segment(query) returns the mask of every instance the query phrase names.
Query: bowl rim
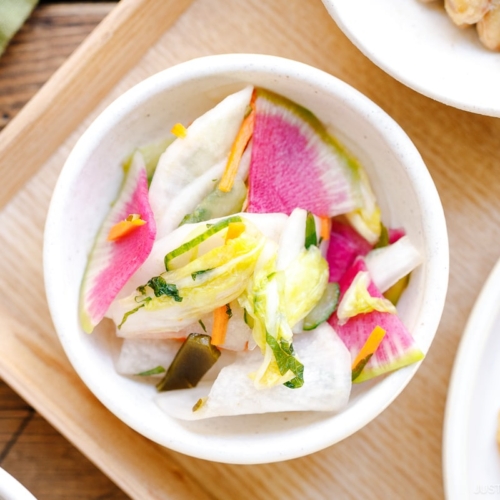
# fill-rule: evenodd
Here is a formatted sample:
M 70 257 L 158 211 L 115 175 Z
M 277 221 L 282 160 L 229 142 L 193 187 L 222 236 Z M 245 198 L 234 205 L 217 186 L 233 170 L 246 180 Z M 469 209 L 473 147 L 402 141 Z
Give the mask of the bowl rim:
M 70 335 L 60 334 L 65 331 L 65 314 L 57 305 L 58 288 L 51 272 L 58 262 L 58 254 L 54 246 L 54 237 L 63 218 L 61 208 L 65 200 L 65 186 L 84 169 L 84 162 L 79 160 L 80 153 L 86 150 L 125 115 L 155 92 L 159 92 L 190 79 L 241 72 L 262 71 L 301 80 L 318 91 L 333 93 L 366 119 L 378 131 L 392 147 L 409 177 L 426 216 L 428 240 L 427 254 L 432 246 L 434 256 L 428 263 L 428 274 L 436 278 L 439 286 L 433 286 L 425 279 L 425 295 L 433 298 L 422 302 L 421 317 L 425 317 L 427 326 L 432 333 L 425 345 L 418 345 L 426 354 L 435 336 L 444 306 L 448 282 L 449 250 L 444 212 L 434 183 L 417 149 L 399 125 L 380 108 L 360 92 L 334 76 L 303 63 L 275 56 L 254 54 L 223 54 L 193 59 L 174 66 L 153 75 L 134 86 L 115 100 L 93 121 L 80 138 L 67 159 L 58 179 L 52 197 L 45 226 L 43 260 L 45 286 L 50 312 L 61 343 L 74 369 L 100 402 L 130 427 L 150 439 L 170 449 L 195 457 L 219 462 L 247 464 L 268 463 L 300 457 L 323 449 L 353 434 L 379 415 L 399 395 L 419 368 L 420 362 L 394 372 L 364 394 L 361 409 L 353 415 L 347 410 L 336 415 L 342 422 L 328 429 L 327 418 L 315 432 L 299 431 L 304 438 L 299 445 L 294 439 L 279 448 L 255 451 L 241 450 L 235 454 L 235 448 L 223 447 L 200 448 L 195 439 L 190 443 L 172 442 L 150 429 L 121 408 L 87 376 L 87 366 L 72 346 Z M 404 152 L 395 144 L 404 144 Z

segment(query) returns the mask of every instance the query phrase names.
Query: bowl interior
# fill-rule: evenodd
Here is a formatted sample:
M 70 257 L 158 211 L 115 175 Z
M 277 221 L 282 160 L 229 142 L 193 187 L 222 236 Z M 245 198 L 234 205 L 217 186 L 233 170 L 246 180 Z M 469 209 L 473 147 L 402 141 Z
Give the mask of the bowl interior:
M 430 177 L 419 155 L 407 137 L 389 117 L 361 94 L 330 75 L 301 64 L 268 56 L 234 56 L 226 55 L 191 61 L 157 74 L 126 93 L 105 110 L 84 134 L 67 160 L 54 193 L 46 226 L 44 258 L 46 288 L 51 311 L 58 334 L 70 360 L 83 380 L 106 407 L 138 432 L 167 447 L 197 457 L 232 463 L 258 463 L 294 458 L 323 448 L 347 437 L 379 414 L 405 386 L 419 365 L 414 365 L 379 380 L 356 387 L 346 410 L 336 415 L 328 413 L 286 413 L 211 419 L 195 422 L 183 422 L 165 416 L 154 403 L 155 387 L 118 375 L 114 369 L 113 356 L 119 343 L 104 322 L 91 336 L 83 333 L 78 320 L 78 302 L 79 288 L 93 239 L 119 188 L 121 179 L 121 162 L 135 147 L 166 137 L 174 122 L 188 123 L 218 102 L 223 97 L 249 83 L 280 93 L 312 110 L 350 149 L 363 163 L 374 186 L 386 225 L 404 228 L 424 256 L 424 263 L 414 274 L 400 306 L 400 315 L 425 353 L 429 347 L 439 322 L 446 292 L 448 259 L 446 230 L 440 202 Z

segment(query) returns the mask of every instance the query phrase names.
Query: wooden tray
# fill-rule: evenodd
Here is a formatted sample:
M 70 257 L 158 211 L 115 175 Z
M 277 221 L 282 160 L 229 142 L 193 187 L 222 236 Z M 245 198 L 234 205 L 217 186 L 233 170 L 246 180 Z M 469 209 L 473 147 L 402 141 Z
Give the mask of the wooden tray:
M 3 298 L 0 313 L 1 350 L 0 376 L 133 498 L 178 499 L 333 498 L 442 498 L 441 447 L 442 423 L 448 379 L 462 328 L 475 298 L 499 252 L 500 146 L 500 120 L 466 113 L 432 101 L 408 89 L 375 67 L 347 40 L 327 14 L 320 0 L 194 0 L 124 0 L 0 135 L 0 173 L 3 179 L 0 194 L 0 289 Z M 268 53 L 302 61 L 330 72 L 360 90 L 389 113 L 411 137 L 422 154 L 440 191 L 449 225 L 452 270 L 448 299 L 440 328 L 426 361 L 402 395 L 378 418 L 351 438 L 310 456 L 274 465 L 234 466 L 198 460 L 164 449 L 132 431 L 106 410 L 85 387 L 71 367 L 55 335 L 44 297 L 41 254 L 44 221 L 54 183 L 71 147 L 95 115 L 119 94 L 150 74 L 193 57 L 226 52 Z

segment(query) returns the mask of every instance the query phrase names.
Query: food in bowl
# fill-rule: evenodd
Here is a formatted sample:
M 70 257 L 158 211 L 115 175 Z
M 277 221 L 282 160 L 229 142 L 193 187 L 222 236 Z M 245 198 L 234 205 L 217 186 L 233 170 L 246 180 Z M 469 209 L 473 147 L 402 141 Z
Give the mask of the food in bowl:
M 125 424 L 160 445 L 195 457 L 222 462 L 246 464 L 275 462 L 303 456 L 339 442 L 363 427 L 384 410 L 408 384 L 421 364 L 416 363 L 361 384 L 353 384 L 348 404 L 340 411 L 295 411 L 211 418 L 190 422 L 166 414 L 155 401 L 158 392 L 147 376 L 133 377 L 120 375 L 115 368 L 123 340 L 117 337 L 111 320 L 102 321 L 90 335 L 83 331 L 79 316 L 79 292 L 89 255 L 103 219 L 115 202 L 124 176 L 120 163 L 135 148 L 164 141 L 174 123 L 189 124 L 227 96 L 245 87 L 245 82 L 277 93 L 310 109 L 362 164 L 367 173 L 386 226 L 393 228 L 402 227 L 422 258 L 422 263 L 412 272 L 410 281 L 397 304 L 398 315 L 407 327 L 422 353 L 426 354 L 436 333 L 443 308 L 448 276 L 448 250 L 445 220 L 437 191 L 418 151 L 401 128 L 385 113 L 359 92 L 331 75 L 307 65 L 281 58 L 261 55 L 228 54 L 195 59 L 165 70 L 136 85 L 109 105 L 86 130 L 71 152 L 63 168 L 53 195 L 45 229 L 44 246 L 44 277 L 49 307 L 59 339 L 73 367 L 86 385 L 105 407 Z M 195 399 L 202 387 L 201 382 L 197 387 L 184 392 L 192 395 L 194 405 L 203 395 Z M 231 351 L 221 349 L 220 363 L 230 362 Z M 306 337 L 295 335 L 294 345 L 300 358 L 299 340 Z M 183 393 L 180 389 L 159 394 L 170 396 Z
M 159 377 L 157 403 L 168 415 L 185 420 L 256 413 L 291 411 L 341 411 L 348 403 L 352 383 L 362 382 L 423 359 L 423 354 L 397 314 L 396 306 L 413 270 L 423 259 L 402 228 L 386 228 L 368 176 L 358 161 L 308 109 L 274 92 L 250 85 L 229 95 L 187 127 L 177 122 L 171 130 L 176 138 L 136 149 L 124 164 L 124 182 L 97 235 L 81 285 L 80 316 L 83 328 L 89 333 L 106 316 L 115 323 L 117 336 L 125 338 L 117 364 L 120 374 L 142 377 Z
M 471 25 L 476 25 L 479 38 L 483 45 L 491 50 L 500 51 L 500 1 L 496 0 L 445 0 L 444 4 L 447 13 L 454 23 L 460 27 L 465 27 Z M 436 0 L 421 0 L 426 3 L 431 2 Z

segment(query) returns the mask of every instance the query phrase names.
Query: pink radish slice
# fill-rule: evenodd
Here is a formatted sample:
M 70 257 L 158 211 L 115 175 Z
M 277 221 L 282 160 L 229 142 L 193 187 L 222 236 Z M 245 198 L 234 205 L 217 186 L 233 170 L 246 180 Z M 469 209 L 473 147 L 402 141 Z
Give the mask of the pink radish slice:
M 271 213 L 279 212 L 290 214 L 294 208 L 302 208 L 320 216 L 333 216 L 351 211 L 359 207 L 361 203 L 359 191 L 359 174 L 357 165 L 348 156 L 339 144 L 333 139 L 315 116 L 309 111 L 283 97 L 262 89 L 256 89 L 255 124 L 249 178 L 248 212 Z
M 397 315 L 383 312 L 374 311 L 369 313 L 361 314 L 349 319 L 343 326 L 339 324 L 336 312 L 332 315 L 329 321 L 350 352 L 353 360 L 354 360 L 374 328 L 379 326 L 386 330 L 386 334 L 377 350 L 366 365 L 355 383 L 361 382 L 408 365 L 423 359 L 424 355 L 417 346 L 412 336 Z M 358 258 L 340 280 L 340 301 L 359 271 L 367 271 L 367 267 L 362 258 Z M 380 292 L 372 282 L 368 288 L 369 294 L 375 297 L 383 297 Z
M 389 240 L 389 244 L 392 244 L 396 242 L 404 236 L 407 234 L 403 228 L 389 228 L 388 231 Z
M 364 256 L 372 249 L 372 245 L 361 236 L 349 225 L 333 220 L 331 228 L 330 240 L 326 258 L 329 265 L 330 272 L 329 279 L 330 282 L 338 282 L 347 270 L 358 256 Z
M 83 329 L 89 333 L 102 320 L 110 305 L 124 285 L 146 259 L 150 253 L 155 239 L 156 227 L 153 215 L 149 204 L 147 176 L 145 165 L 141 153 L 136 153 L 119 195 L 112 207 L 100 229 L 89 259 L 82 284 L 80 299 L 80 317 Z M 125 219 L 131 214 L 139 214 L 146 224 L 136 227 L 131 233 L 114 241 L 108 241 L 107 237 L 111 228 L 120 221 Z

